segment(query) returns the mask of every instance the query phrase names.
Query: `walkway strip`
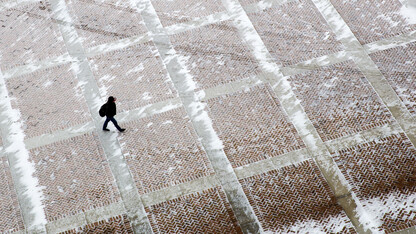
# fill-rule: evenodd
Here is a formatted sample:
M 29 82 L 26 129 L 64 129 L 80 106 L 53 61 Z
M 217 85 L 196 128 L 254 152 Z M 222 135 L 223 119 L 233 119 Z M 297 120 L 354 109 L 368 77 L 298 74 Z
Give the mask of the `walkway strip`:
M 256 233 L 261 232 L 261 227 L 247 199 L 228 159 L 223 150 L 222 142 L 214 130 L 212 122 L 205 109 L 205 104 L 199 101 L 198 96 L 194 90 L 196 86 L 186 67 L 182 62 L 180 55 L 176 54 L 170 41 L 164 30 L 150 1 L 148 0 L 141 0 L 137 9 L 143 9 L 142 16 L 146 26 L 155 36 L 153 40 L 166 66 L 168 72 L 178 93 L 186 111 L 198 135 L 216 174 L 227 196 L 243 232 L 248 233 Z
M 97 131 L 99 138 L 119 190 L 122 200 L 128 215 L 132 223 L 133 228 L 136 233 L 151 233 L 151 227 L 133 179 L 128 169 L 126 161 L 123 156 L 116 134 L 108 134 L 101 131 Z M 59 24 L 67 49 L 70 55 L 76 58 L 78 62 L 75 63 L 73 67 L 77 74 L 76 75 L 81 83 L 84 96 L 93 118 L 96 129 L 101 129 L 102 119 L 97 113 L 103 101 L 100 96 L 99 89 L 94 78 L 82 45 L 73 24 Z M 72 22 L 66 6 L 65 0 L 51 0 L 50 2 L 53 10 L 58 20 L 65 22 Z
M 3 75 L 0 73 L 0 127 L 3 143 L 3 150 L 4 154 L 8 159 L 10 166 L 11 173 L 14 185 L 17 195 L 25 228 L 28 233 L 46 233 L 45 225 L 47 222 L 43 203 L 42 205 L 43 194 L 42 189 L 39 185 L 38 179 L 34 177 L 35 169 L 34 163 L 30 161 L 29 151 L 26 149 L 24 141 L 25 135 L 23 129 L 23 122 L 19 111 L 12 108 L 10 99 Z

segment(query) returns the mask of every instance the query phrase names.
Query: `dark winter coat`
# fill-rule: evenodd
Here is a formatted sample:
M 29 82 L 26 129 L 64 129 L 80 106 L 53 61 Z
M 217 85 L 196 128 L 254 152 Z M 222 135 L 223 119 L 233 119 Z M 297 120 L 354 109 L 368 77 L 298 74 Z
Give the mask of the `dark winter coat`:
M 108 117 L 112 117 L 116 115 L 116 105 L 114 101 L 114 98 L 113 97 L 109 97 L 107 102 L 106 105 L 106 116 Z

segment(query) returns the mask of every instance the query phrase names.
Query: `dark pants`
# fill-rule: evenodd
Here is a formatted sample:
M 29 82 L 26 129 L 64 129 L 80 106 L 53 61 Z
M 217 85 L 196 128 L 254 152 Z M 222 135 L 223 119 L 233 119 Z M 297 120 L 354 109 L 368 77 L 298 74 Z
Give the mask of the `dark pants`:
M 110 117 L 108 115 L 105 121 L 103 126 L 103 130 L 107 128 L 108 123 L 110 120 L 119 131 L 121 130 L 121 129 L 117 122 L 114 118 L 115 117 Z

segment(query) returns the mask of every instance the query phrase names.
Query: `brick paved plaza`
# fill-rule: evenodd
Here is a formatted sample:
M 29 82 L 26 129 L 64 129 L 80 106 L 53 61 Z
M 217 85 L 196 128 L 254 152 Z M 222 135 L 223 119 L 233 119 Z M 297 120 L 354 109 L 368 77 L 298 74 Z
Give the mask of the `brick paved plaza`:
M 0 233 L 395 233 L 416 233 L 416 24 L 408 14 L 414 8 L 405 0 L 87 0 L 1 0 L 0 8 Z M 120 134 L 110 122 L 110 132 L 102 131 L 103 120 L 97 112 L 110 95 L 117 97 L 117 120 L 127 131 Z

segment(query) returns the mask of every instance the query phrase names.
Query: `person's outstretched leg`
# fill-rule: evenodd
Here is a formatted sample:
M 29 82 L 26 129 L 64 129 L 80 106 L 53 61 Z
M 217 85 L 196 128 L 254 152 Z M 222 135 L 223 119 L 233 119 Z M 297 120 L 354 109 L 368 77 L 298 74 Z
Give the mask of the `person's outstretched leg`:
M 121 132 L 125 131 L 125 129 L 122 129 L 118 124 L 114 117 L 113 117 L 109 119 L 111 120 L 109 121 L 112 121 L 116 128 Z
M 104 123 L 103 128 L 104 131 L 109 131 L 107 128 L 108 122 L 111 120 L 109 119 L 111 118 L 107 117 Z

